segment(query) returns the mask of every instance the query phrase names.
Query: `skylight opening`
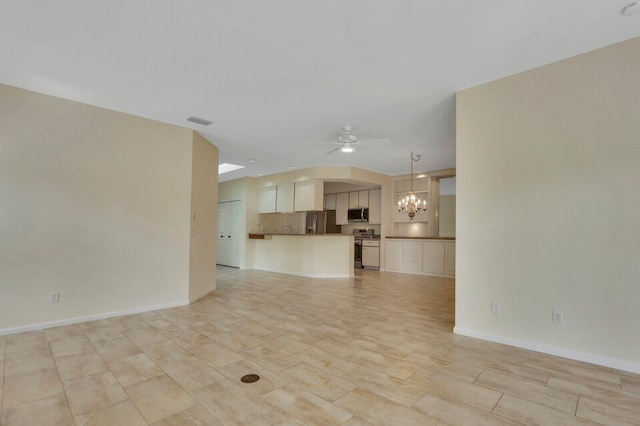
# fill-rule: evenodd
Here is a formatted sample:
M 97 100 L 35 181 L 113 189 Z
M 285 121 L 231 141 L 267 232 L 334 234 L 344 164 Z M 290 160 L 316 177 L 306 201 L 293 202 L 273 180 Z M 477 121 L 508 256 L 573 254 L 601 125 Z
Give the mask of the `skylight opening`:
M 246 166 L 240 165 L 236 165 L 228 163 L 223 163 L 218 165 L 218 173 L 219 175 L 236 170 L 244 168 Z

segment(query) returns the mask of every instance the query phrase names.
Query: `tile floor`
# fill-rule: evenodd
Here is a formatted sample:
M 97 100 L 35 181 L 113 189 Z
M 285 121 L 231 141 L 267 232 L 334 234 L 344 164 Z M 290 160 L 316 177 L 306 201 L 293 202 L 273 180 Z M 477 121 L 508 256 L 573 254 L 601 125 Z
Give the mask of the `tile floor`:
M 218 268 L 218 290 L 191 306 L 0 337 L 0 363 L 3 373 L 0 383 L 1 425 L 247 425 L 251 424 L 438 425 L 528 424 L 543 425 L 596 424 L 613 425 L 640 424 L 640 376 L 468 338 L 452 334 L 454 311 L 454 280 L 363 271 L 353 279 L 313 280 L 273 273 Z M 262 378 L 254 384 L 240 383 L 241 376 L 255 372 Z

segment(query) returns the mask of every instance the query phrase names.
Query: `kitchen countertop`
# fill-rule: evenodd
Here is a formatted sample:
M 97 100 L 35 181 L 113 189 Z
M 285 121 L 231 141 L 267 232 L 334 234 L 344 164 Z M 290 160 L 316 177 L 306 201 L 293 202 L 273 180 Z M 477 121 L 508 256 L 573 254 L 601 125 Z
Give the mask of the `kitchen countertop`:
M 456 237 L 421 237 L 401 236 L 388 236 L 384 238 L 391 239 L 410 239 L 431 240 L 451 240 L 455 241 Z
M 343 236 L 348 237 L 353 235 L 343 234 L 332 233 L 324 234 L 296 234 L 274 233 L 249 233 L 248 236 L 249 239 L 266 239 L 263 237 L 280 236 L 286 236 L 309 237 L 314 237 L 335 236 Z

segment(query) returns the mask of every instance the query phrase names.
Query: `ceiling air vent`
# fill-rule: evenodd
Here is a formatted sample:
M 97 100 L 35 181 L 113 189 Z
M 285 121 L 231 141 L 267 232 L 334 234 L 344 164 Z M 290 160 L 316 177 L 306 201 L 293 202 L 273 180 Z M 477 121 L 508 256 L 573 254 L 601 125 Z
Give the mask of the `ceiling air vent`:
M 208 120 L 192 116 L 188 118 L 187 117 L 187 121 L 191 122 L 205 126 L 211 125 L 214 122 Z

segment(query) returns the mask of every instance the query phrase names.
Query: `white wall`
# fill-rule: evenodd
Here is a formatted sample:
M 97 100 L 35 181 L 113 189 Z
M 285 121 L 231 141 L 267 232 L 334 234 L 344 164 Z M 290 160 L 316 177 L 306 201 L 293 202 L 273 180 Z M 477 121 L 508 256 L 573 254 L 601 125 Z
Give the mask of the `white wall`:
M 182 128 L 11 87 L 0 85 L 0 334 L 85 318 L 185 304 L 189 301 L 189 260 L 193 130 Z M 60 303 L 49 304 L 49 292 L 60 292 Z
M 638 114 L 640 87 L 636 81 L 640 71 L 640 37 L 632 40 L 460 92 L 457 97 L 457 221 L 456 332 L 530 348 L 640 373 L 640 349 L 638 327 L 640 320 L 640 190 L 640 121 Z M 551 314 L 553 309 L 564 311 L 565 325 L 552 325 Z M 501 315 L 490 315 L 491 301 L 501 304 Z

